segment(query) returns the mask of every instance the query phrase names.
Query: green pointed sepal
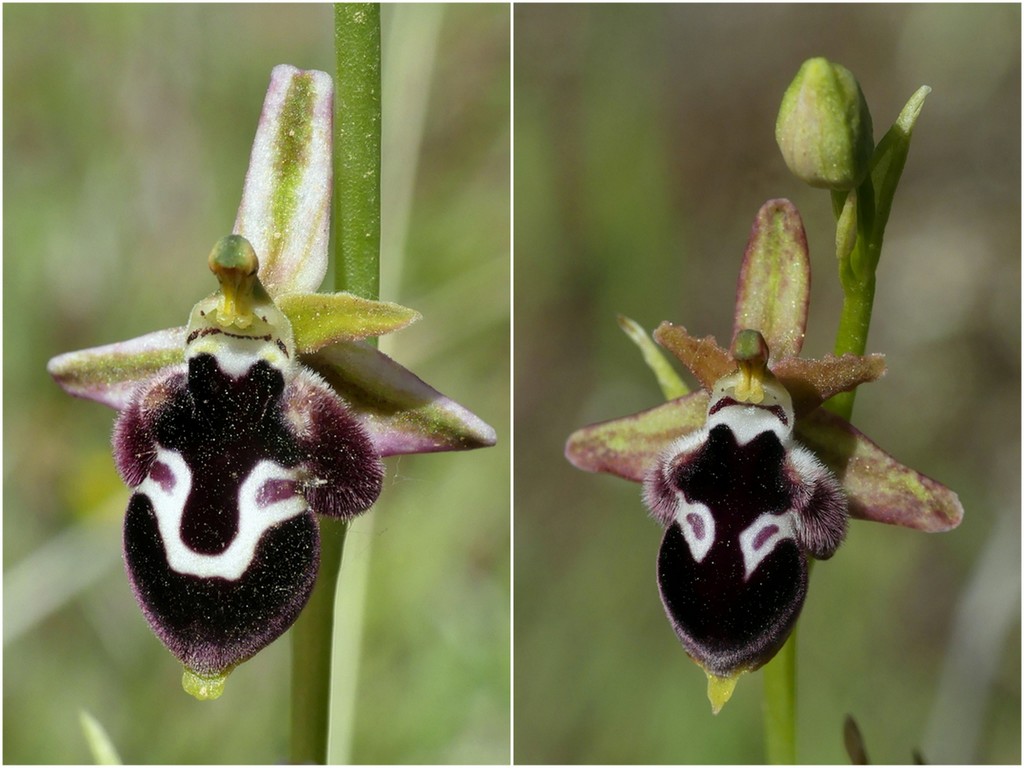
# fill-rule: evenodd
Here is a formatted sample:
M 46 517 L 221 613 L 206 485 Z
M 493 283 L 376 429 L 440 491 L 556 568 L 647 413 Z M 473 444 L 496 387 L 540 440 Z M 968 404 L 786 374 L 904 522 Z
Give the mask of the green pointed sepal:
M 124 408 L 136 387 L 173 366 L 183 363 L 186 332 L 185 326 L 150 333 L 127 341 L 62 354 L 50 360 L 47 367 L 49 373 L 64 390 L 74 396 L 92 400 L 119 410 Z
M 496 441 L 495 430 L 470 411 L 446 397 L 387 356 L 364 342 L 354 341 L 335 344 L 303 358 L 303 362 L 324 377 L 330 386 L 339 393 L 370 433 L 376 450 L 381 456 L 471 449 L 493 445 Z
M 570 436 L 565 447 L 566 458 L 577 467 L 586 471 L 608 473 L 636 482 L 642 482 L 647 472 L 659 455 L 674 440 L 699 429 L 704 425 L 710 396 L 707 392 L 700 390 L 631 416 L 608 421 L 579 429 Z
M 293 293 L 278 297 L 277 304 L 291 323 L 297 349 L 300 354 L 311 354 L 333 344 L 376 337 L 402 329 L 422 318 L 418 312 L 395 303 L 369 300 L 346 292 L 328 294 L 314 293 Z
M 689 388 L 680 377 L 662 351 L 658 347 L 640 324 L 623 315 L 618 315 L 618 322 L 620 327 L 640 350 L 645 363 L 655 376 L 666 400 L 671 400 L 689 394 Z
M 956 528 L 961 522 L 964 511 L 957 494 L 937 481 L 899 462 L 845 420 L 824 409 L 820 409 L 797 421 L 796 432 L 798 439 L 815 453 L 836 474 L 848 495 L 850 513 L 852 517 L 930 532 L 941 532 Z

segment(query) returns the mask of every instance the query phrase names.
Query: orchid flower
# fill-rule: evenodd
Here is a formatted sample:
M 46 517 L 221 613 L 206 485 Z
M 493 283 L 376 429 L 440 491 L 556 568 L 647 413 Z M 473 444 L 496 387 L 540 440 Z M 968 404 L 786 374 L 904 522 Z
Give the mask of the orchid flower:
M 843 541 L 848 516 L 928 531 L 946 531 L 959 525 L 963 512 L 955 492 L 893 459 L 848 422 L 820 407 L 832 396 L 879 378 L 886 370 L 882 355 L 847 355 L 810 359 L 799 357 L 805 333 L 811 270 L 800 214 L 788 200 L 770 200 L 756 215 L 740 272 L 731 349 L 726 352 L 712 337 L 696 338 L 680 326 L 662 322 L 653 337 L 689 368 L 702 387 L 644 412 L 580 429 L 567 440 L 566 456 L 577 468 L 609 473 L 644 484 L 644 500 L 652 515 L 665 529 L 658 561 L 658 584 L 668 618 L 687 653 L 707 673 L 713 710 L 717 712 L 729 697 L 740 674 L 759 668 L 774 656 L 793 629 L 807 594 L 808 558 L 828 559 Z M 651 365 L 665 379 L 664 365 Z
M 48 370 L 65 392 L 116 408 L 113 451 L 119 473 L 133 492 L 125 517 L 123 551 L 132 591 L 153 631 L 185 667 L 186 688 L 222 685 L 227 673 L 281 635 L 296 619 L 313 589 L 319 562 L 318 514 L 348 520 L 371 506 L 381 491 L 384 456 L 482 447 L 495 444 L 495 431 L 466 409 L 449 400 L 364 340 L 403 328 L 420 317 L 413 309 L 343 293 L 316 293 L 327 272 L 332 163 L 333 84 L 328 74 L 279 65 L 272 72 L 233 233 L 217 242 L 207 260 L 220 288 L 193 307 L 187 324 L 118 343 L 60 355 L 49 362 Z

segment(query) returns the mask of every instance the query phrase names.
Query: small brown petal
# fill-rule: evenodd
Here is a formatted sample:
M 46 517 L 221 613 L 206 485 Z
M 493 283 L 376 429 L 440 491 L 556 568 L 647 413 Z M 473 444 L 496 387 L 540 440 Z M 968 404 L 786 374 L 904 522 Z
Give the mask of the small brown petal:
M 656 341 L 671 352 L 692 372 L 704 389 L 710 391 L 719 379 L 736 370 L 737 365 L 727 350 L 719 346 L 714 337 L 709 336 L 699 339 L 688 334 L 685 328 L 668 322 L 662 322 L 653 334 Z
M 673 440 L 699 429 L 704 425 L 710 396 L 706 391 L 701 390 L 634 415 L 589 426 L 576 431 L 570 436 L 565 449 L 566 458 L 577 467 L 590 472 L 605 472 L 636 482 L 642 482 L 648 469 L 653 465 L 658 456 Z
M 816 410 L 822 403 L 838 393 L 852 390 L 861 384 L 877 380 L 885 373 L 884 355 L 876 354 L 864 356 L 845 354 L 840 357 L 829 355 L 819 359 L 809 359 L 792 357 L 780 360 L 771 366 L 773 372 L 786 388 L 792 397 L 797 418 Z
M 848 494 L 850 515 L 856 518 L 897 525 L 928 532 L 940 532 L 958 527 L 963 515 L 963 509 L 956 494 L 938 482 L 898 462 L 843 419 L 821 408 L 797 423 L 797 437 L 835 472 Z

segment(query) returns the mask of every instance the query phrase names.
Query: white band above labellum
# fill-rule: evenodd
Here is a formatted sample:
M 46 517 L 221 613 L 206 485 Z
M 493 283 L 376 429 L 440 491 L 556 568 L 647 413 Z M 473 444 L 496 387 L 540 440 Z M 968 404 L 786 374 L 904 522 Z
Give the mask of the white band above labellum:
M 158 448 L 157 455 L 148 477 L 137 489 L 137 493 L 147 496 L 151 502 L 169 566 L 177 572 L 202 578 L 218 577 L 234 581 L 240 578 L 252 563 L 258 545 L 264 533 L 277 524 L 307 511 L 306 501 L 294 492 L 295 472 L 268 460 L 259 461 L 240 485 L 237 502 L 238 525 L 236 534 L 228 547 L 218 554 L 197 553 L 182 541 L 181 525 L 192 484 L 192 473 L 181 454 L 176 451 Z
M 708 431 L 720 424 L 727 426 L 734 435 L 739 446 L 745 446 L 758 436 L 767 432 L 774 433 L 785 446 L 789 443 L 793 429 L 792 413 L 780 406 L 768 407 L 737 403 L 722 407 L 709 415 L 706 427 Z
M 288 375 L 293 365 L 291 352 L 280 338 L 269 332 L 262 336 L 236 334 L 213 327 L 205 329 L 189 337 L 186 348 L 186 357 L 190 359 L 202 354 L 209 354 L 213 356 L 222 372 L 229 377 L 237 379 L 248 373 L 254 363 L 259 360 L 264 360 L 270 365 Z

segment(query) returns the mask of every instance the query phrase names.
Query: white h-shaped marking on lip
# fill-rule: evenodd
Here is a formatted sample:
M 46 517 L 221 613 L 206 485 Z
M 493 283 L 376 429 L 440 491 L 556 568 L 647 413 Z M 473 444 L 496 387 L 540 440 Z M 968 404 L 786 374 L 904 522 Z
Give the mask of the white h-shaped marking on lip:
M 700 563 L 706 557 L 714 542 L 716 532 L 714 518 L 709 508 L 704 504 L 687 501 L 680 496 L 680 501 L 677 519 L 685 541 L 695 562 Z
M 192 472 L 179 452 L 158 447 L 156 461 L 167 466 L 172 479 L 154 480 L 151 473 L 135 491 L 147 496 L 152 504 L 168 563 L 177 572 L 202 578 L 219 577 L 234 581 L 240 578 L 251 564 L 258 544 L 264 532 L 275 525 L 305 512 L 308 508 L 304 499 L 298 495 L 263 505 L 257 503 L 259 491 L 266 483 L 276 480 L 290 482 L 295 480 L 295 472 L 268 460 L 262 460 L 255 466 L 240 486 L 237 501 L 239 514 L 238 529 L 229 547 L 219 554 L 204 554 L 193 551 L 181 540 L 181 523 L 192 482 Z
M 770 554 L 780 542 L 788 538 L 796 538 L 791 514 L 776 514 L 764 513 L 739 534 L 739 540 L 745 568 L 745 580 L 749 579 L 762 560 Z

